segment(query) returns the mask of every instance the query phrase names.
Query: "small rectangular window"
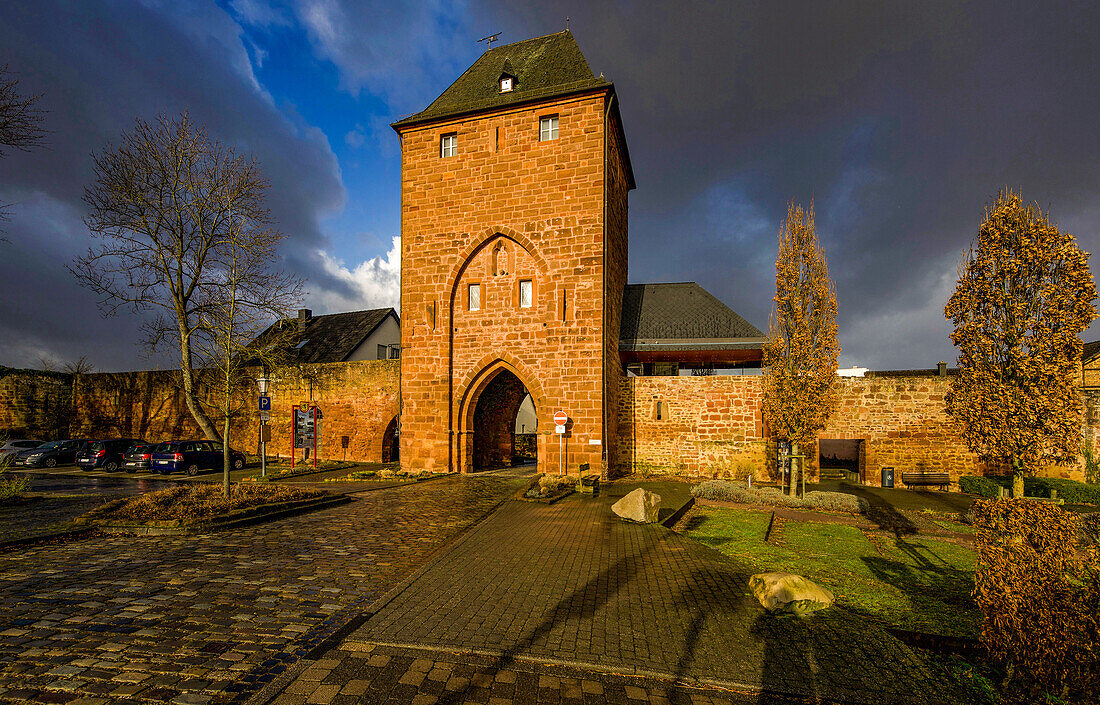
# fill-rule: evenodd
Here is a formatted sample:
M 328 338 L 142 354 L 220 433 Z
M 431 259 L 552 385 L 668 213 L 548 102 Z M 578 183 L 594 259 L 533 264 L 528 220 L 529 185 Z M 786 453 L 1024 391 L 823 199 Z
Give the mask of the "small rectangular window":
M 449 133 L 441 136 L 440 147 L 440 153 L 441 157 L 452 157 L 457 155 L 457 133 Z
M 389 349 L 389 359 L 393 360 L 400 359 L 400 346 L 391 346 Z
M 476 284 L 470 284 L 468 288 L 468 310 L 473 311 L 480 309 L 480 284 L 474 283 Z
M 558 138 L 559 132 L 559 119 L 557 115 L 553 115 L 540 118 L 540 141 L 554 140 Z
M 521 280 L 519 283 L 519 299 L 520 307 L 527 308 L 532 307 L 533 291 L 533 285 L 531 280 Z
M 377 358 L 375 359 L 382 360 L 387 359 L 387 355 L 388 347 L 383 344 L 377 344 Z
M 663 416 L 662 411 L 662 402 L 658 401 L 657 403 L 656 401 L 655 418 L 657 420 L 662 420 Z

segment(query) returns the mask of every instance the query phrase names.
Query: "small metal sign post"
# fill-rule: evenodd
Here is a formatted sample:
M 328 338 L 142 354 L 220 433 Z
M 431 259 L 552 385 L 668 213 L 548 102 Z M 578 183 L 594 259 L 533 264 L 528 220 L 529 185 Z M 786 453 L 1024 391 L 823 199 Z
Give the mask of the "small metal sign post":
M 261 385 L 262 389 L 258 401 L 258 407 L 260 415 L 261 466 L 261 477 L 266 477 L 266 442 L 267 438 L 266 425 L 270 419 L 271 397 L 266 394 L 266 384 L 267 380 L 263 379 Z
M 566 430 L 566 425 L 569 418 L 567 412 L 560 410 L 554 414 L 555 430 L 559 437 L 559 476 L 563 475 L 563 441 Z

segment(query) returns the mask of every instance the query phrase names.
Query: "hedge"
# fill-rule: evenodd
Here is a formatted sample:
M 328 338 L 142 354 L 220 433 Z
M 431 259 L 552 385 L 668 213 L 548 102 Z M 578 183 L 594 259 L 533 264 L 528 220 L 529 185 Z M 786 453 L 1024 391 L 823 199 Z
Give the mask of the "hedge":
M 1100 486 L 1062 478 L 1025 477 L 1024 482 L 1025 496 L 1048 498 L 1052 489 L 1056 490 L 1058 497 L 1071 504 L 1100 504 Z M 999 487 L 1011 491 L 1012 481 L 1011 476 L 964 476 L 959 479 L 960 491 L 989 498 L 997 498 Z
M 959 487 L 962 492 L 981 496 L 989 498 L 997 498 L 1002 485 L 993 479 L 982 476 L 964 476 L 959 478 Z

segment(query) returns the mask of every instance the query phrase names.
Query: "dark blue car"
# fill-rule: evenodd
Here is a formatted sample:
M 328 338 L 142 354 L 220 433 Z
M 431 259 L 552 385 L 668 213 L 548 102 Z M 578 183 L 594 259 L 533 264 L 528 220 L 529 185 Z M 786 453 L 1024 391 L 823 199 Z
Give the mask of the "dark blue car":
M 153 448 L 150 469 L 162 474 L 177 472 L 185 472 L 189 475 L 196 475 L 203 470 L 218 470 L 223 468 L 223 445 L 219 442 L 202 440 L 198 441 L 174 441 L 162 443 Z M 244 469 L 245 459 L 242 453 L 230 448 L 230 467 L 235 470 Z

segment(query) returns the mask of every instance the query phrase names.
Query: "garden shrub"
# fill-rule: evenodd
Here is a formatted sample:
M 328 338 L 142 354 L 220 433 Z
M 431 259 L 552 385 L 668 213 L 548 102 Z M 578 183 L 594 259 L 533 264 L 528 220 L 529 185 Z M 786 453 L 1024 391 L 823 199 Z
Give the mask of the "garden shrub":
M 969 475 L 960 477 L 959 482 L 960 491 L 989 498 L 997 498 L 1002 485 L 995 480 L 982 476 Z
M 1039 701 L 1038 689 L 1062 697 L 1069 696 L 1091 702 L 1100 694 L 1100 555 L 1095 547 L 1084 547 L 1079 540 L 1080 522 L 1076 516 L 1053 504 L 1006 499 L 977 500 L 975 504 L 976 542 L 978 554 L 974 596 L 984 619 L 982 638 L 991 656 L 1005 664 L 1009 679 L 1026 698 Z
M 221 484 L 205 483 L 195 483 L 140 495 L 120 501 L 106 512 L 99 512 L 95 510 L 84 516 L 112 520 L 135 521 L 161 521 L 170 520 L 193 521 L 221 515 L 233 511 L 271 503 L 310 499 L 326 496 L 327 492 L 311 489 L 272 484 L 253 484 L 235 483 L 230 486 L 230 497 L 225 497 Z
M 17 498 L 28 489 L 29 485 L 28 479 L 20 477 L 14 477 L 0 476 L 0 501 L 13 500 Z
M 766 486 L 749 488 L 745 483 L 733 481 L 709 480 L 692 487 L 692 495 L 699 498 L 750 504 L 758 504 L 796 508 L 863 513 L 868 507 L 865 500 L 846 493 L 813 491 L 807 492 L 804 498 L 785 495 L 778 488 Z

